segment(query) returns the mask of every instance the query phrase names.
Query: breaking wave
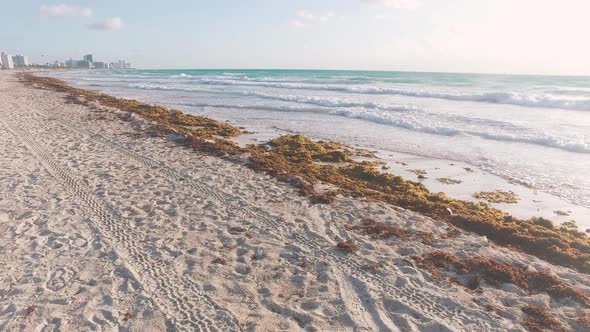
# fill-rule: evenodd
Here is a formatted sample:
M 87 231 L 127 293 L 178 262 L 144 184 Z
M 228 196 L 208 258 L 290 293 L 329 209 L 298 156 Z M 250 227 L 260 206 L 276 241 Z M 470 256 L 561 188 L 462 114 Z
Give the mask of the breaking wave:
M 531 144 L 553 148 L 571 152 L 582 153 L 590 153 L 590 144 L 583 142 L 568 141 L 550 135 L 526 129 L 527 128 L 520 128 L 521 132 L 517 131 L 512 131 L 521 135 L 519 136 L 514 134 L 498 132 L 489 132 L 466 129 L 460 129 L 452 127 L 438 125 L 434 123 L 426 123 L 422 115 L 411 113 L 393 113 L 389 111 L 382 111 L 368 110 L 360 108 L 342 108 L 314 107 L 306 107 L 283 105 L 252 105 L 213 103 L 185 103 L 180 105 L 195 107 L 208 107 L 247 110 L 256 110 L 282 112 L 301 112 L 332 115 L 364 120 L 385 125 L 389 125 L 414 131 L 438 135 L 450 136 L 459 135 L 477 136 L 483 139 L 508 142 L 515 142 Z
M 314 84 L 287 83 L 271 82 L 257 82 L 238 80 L 220 80 L 203 78 L 192 81 L 193 83 L 205 85 L 224 85 L 255 86 L 271 88 L 291 89 L 300 90 L 313 90 L 334 91 L 361 94 L 401 95 L 415 97 L 444 99 L 458 101 L 465 101 L 482 102 L 500 104 L 506 104 L 529 107 L 552 108 L 556 108 L 574 110 L 582 110 L 586 111 L 590 110 L 590 98 L 586 98 L 569 96 L 559 96 L 548 94 L 526 94 L 509 92 L 459 93 L 443 92 L 427 90 L 417 90 L 403 89 L 388 87 L 353 85 L 336 85 Z

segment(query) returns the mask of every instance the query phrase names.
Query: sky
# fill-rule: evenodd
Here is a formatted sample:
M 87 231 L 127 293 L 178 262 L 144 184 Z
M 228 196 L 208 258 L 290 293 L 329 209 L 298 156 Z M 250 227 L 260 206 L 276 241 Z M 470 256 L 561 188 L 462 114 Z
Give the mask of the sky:
M 72 0 L 68 1 L 34 0 L 19 0 L 3 5 L 0 15 L 0 50 L 13 54 L 20 53 L 27 55 L 36 63 L 81 59 L 84 54 L 93 53 L 95 61 L 127 60 L 138 68 L 252 68 L 384 70 L 573 75 L 590 75 L 590 0 L 284 0 Z

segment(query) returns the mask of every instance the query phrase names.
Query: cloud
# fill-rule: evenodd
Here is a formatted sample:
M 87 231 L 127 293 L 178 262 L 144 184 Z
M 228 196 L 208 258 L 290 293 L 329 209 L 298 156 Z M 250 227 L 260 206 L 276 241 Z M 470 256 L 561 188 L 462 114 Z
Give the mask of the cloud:
M 388 8 L 399 9 L 414 9 L 418 8 L 422 3 L 418 0 L 361 0 L 362 2 L 374 5 L 378 5 L 383 6 Z
M 305 10 L 299 10 L 296 14 L 296 16 L 304 20 L 311 21 L 315 19 L 315 15 Z
M 289 22 L 294 27 L 299 28 L 307 26 L 312 25 L 319 22 L 323 23 L 328 21 L 335 17 L 334 11 L 330 11 L 324 14 L 320 15 L 314 14 L 308 11 L 304 10 L 300 10 L 296 12 L 296 17 Z
M 289 23 L 290 23 L 290 25 L 296 28 L 301 28 L 306 26 L 306 24 L 305 23 L 301 21 L 296 19 L 292 19 Z
M 124 25 L 122 18 L 118 17 L 111 17 L 113 18 L 108 18 L 103 21 L 94 23 L 88 25 L 88 28 L 94 30 L 102 30 L 117 31 L 123 29 Z
M 51 5 L 41 5 L 40 10 L 41 14 L 45 16 L 56 17 L 80 17 L 78 16 L 88 17 L 92 15 L 92 10 L 89 8 L 82 7 L 74 5 L 68 5 L 61 3 L 63 4 Z

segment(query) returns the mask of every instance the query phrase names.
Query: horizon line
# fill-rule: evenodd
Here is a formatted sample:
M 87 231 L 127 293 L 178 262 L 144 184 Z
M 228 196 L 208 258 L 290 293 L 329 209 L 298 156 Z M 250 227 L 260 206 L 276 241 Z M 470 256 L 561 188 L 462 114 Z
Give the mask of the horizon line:
M 586 74 L 550 74 L 528 73 L 509 73 L 487 72 L 469 72 L 459 71 L 455 72 L 449 71 L 432 71 L 410 70 L 396 70 L 374 69 L 334 69 L 290 68 L 241 68 L 237 67 L 233 68 L 157 68 L 133 68 L 133 70 L 209 70 L 213 71 L 230 70 L 250 70 L 254 71 L 257 70 L 261 71 L 265 70 L 288 71 L 336 71 L 365 72 L 401 73 L 439 74 L 451 74 L 474 75 L 487 75 L 510 76 L 544 76 L 567 77 L 590 77 L 590 73 Z

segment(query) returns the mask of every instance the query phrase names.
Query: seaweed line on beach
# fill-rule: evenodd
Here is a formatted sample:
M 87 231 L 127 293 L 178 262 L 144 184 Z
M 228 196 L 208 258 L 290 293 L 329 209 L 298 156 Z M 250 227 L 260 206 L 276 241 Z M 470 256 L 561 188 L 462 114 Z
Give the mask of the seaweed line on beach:
M 20 74 L 24 83 L 34 87 L 66 93 L 66 99 L 72 103 L 87 105 L 95 103 L 136 114 L 156 125 L 157 129 L 164 133 L 174 133 L 186 136 L 185 144 L 196 150 L 238 161 L 247 160 L 246 165 L 252 169 L 265 172 L 298 188 L 302 195 L 309 196 L 313 203 L 331 203 L 338 194 L 354 197 L 361 197 L 384 202 L 426 215 L 434 219 L 446 222 L 461 229 L 485 236 L 498 244 L 536 256 L 554 264 L 572 268 L 584 273 L 590 273 L 590 239 L 584 234 L 571 227 L 561 227 L 544 218 L 518 219 L 483 202 L 474 203 L 450 198 L 443 193 L 432 193 L 423 185 L 398 176 L 381 172 L 376 168 L 380 163 L 354 160 L 355 153 L 353 149 L 339 143 L 314 141 L 302 135 L 284 135 L 265 144 L 249 145 L 243 148 L 228 139 L 241 134 L 239 129 L 228 124 L 203 117 L 191 115 L 163 107 L 148 105 L 139 101 L 117 98 L 96 92 L 74 88 L 57 79 L 35 76 L 31 74 Z M 318 190 L 319 183 L 331 184 L 335 190 Z

